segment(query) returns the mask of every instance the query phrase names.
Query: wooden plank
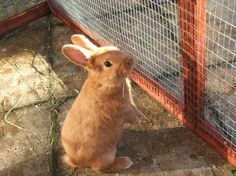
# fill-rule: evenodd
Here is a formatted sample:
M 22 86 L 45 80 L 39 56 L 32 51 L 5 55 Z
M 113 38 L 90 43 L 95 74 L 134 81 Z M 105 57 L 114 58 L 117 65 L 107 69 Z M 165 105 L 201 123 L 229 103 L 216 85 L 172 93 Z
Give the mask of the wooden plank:
M 1 22 L 0 23 L 0 37 L 1 37 L 5 34 L 10 32 L 24 25 L 28 24 L 28 23 L 38 19 L 50 13 L 50 9 L 47 2 L 44 2 L 28 10 L 21 13 L 16 16 L 10 18 Z

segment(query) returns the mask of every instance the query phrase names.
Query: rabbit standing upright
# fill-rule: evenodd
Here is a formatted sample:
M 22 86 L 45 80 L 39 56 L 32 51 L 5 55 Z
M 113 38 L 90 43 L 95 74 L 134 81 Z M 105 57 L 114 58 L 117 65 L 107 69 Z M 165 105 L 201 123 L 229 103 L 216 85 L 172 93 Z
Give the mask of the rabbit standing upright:
M 140 121 L 141 113 L 136 107 L 132 100 L 130 86 L 127 77 L 134 67 L 134 59 L 129 55 L 112 46 L 102 47 L 97 47 L 90 42 L 84 35 L 72 35 L 72 42 L 75 44 L 64 45 L 61 52 L 70 60 L 76 64 L 85 67 L 88 72 L 88 77 L 83 86 L 80 93 L 76 99 L 67 115 L 62 128 L 61 135 L 62 144 L 65 151 L 63 158 L 66 163 L 73 167 L 88 167 L 95 171 L 104 172 L 116 172 L 128 168 L 133 164 L 129 157 L 116 157 L 116 146 L 123 129 L 123 124 L 127 122 L 136 123 Z

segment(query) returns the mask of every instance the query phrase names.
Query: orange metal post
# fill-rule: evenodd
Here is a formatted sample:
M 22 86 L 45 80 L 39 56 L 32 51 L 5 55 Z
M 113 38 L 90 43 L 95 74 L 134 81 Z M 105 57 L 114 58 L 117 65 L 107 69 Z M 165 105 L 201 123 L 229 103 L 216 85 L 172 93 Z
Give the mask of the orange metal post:
M 180 18 L 181 39 L 182 49 L 182 60 L 183 72 L 184 94 L 184 111 L 187 118 L 194 124 L 195 128 L 198 124 L 198 118 L 204 118 L 204 114 L 205 80 L 205 73 L 206 51 L 206 14 L 205 7 L 206 5 L 205 0 L 179 0 Z

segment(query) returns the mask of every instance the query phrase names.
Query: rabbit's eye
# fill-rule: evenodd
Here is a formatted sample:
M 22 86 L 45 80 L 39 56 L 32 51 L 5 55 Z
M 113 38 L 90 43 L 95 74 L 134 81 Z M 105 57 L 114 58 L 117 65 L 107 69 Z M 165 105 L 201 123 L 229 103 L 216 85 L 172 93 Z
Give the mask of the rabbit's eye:
M 107 61 L 105 61 L 104 64 L 106 67 L 111 67 L 112 66 L 111 62 Z

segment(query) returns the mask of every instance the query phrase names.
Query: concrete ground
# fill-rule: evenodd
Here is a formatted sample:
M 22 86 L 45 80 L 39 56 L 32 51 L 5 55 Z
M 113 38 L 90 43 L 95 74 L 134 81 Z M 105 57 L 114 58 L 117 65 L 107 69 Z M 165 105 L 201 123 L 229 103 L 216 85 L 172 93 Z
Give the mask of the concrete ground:
M 67 112 L 79 91 L 83 82 L 86 77 L 85 71 L 66 60 L 60 53 L 60 49 L 63 44 L 69 43 L 70 36 L 74 33 L 62 23 L 51 17 L 45 17 L 26 26 L 4 37 L 0 42 L 0 176 L 13 176 L 17 175 L 24 176 L 38 176 L 54 175 L 58 176 L 81 175 L 99 175 L 87 169 L 80 169 L 72 170 L 63 165 L 61 160 L 62 150 L 60 144 L 59 130 Z M 211 148 L 197 137 L 174 118 L 154 100 L 139 88 L 133 84 L 133 91 L 134 99 L 138 107 L 146 116 L 143 123 L 137 126 L 127 125 L 118 146 L 118 155 L 127 155 L 131 157 L 134 163 L 131 168 L 116 175 L 140 175 L 203 176 L 230 176 L 233 168 Z

